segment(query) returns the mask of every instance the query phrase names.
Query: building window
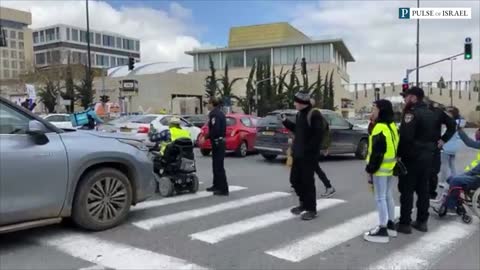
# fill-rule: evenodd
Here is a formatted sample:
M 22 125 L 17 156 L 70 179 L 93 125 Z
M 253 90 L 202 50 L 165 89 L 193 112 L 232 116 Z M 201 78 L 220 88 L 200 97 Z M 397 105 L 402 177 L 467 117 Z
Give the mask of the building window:
M 299 64 L 301 57 L 301 48 L 300 46 L 292 47 L 294 46 L 290 47 L 274 48 L 273 55 L 273 64 L 276 65 L 283 65 L 287 64 L 289 65 L 293 64 L 296 59 Z
M 214 53 L 216 54 L 199 54 L 198 56 L 199 70 L 208 70 L 209 68 L 209 55 L 214 63 L 214 67 L 218 69 L 220 68 L 220 57 L 219 53 Z M 242 66 L 243 68 L 243 64 L 242 62 Z
M 24 49 L 24 42 L 21 42 L 21 41 L 17 44 L 19 45 L 19 49 Z
M 56 40 L 60 40 L 60 31 L 59 27 L 57 27 L 55 28 Z
M 101 45 L 102 40 L 101 39 L 101 34 L 97 33 L 95 35 L 95 44 L 97 45 Z
M 44 65 L 45 63 L 45 53 L 38 53 L 36 54 L 35 55 L 35 61 L 36 65 Z
M 123 39 L 123 49 L 128 50 L 134 50 L 134 41 L 132 40 L 127 39 Z
M 25 55 L 23 51 L 20 51 L 19 54 L 19 59 L 25 59 Z
M 17 57 L 17 52 L 12 50 L 11 53 L 11 57 L 12 59 L 16 59 Z
M 259 49 L 257 50 L 247 50 L 246 53 L 246 58 L 247 66 L 252 66 L 255 62 L 255 60 L 264 64 L 270 64 L 271 58 L 271 50 L 269 49 Z
M 225 67 L 225 63 L 229 64 L 228 65 L 228 67 L 239 67 L 243 68 L 244 64 L 244 55 L 243 51 L 238 51 L 240 52 L 233 52 L 223 53 L 222 56 L 223 60 L 222 67 Z
M 23 70 L 25 69 L 25 62 L 21 61 L 23 62 L 19 62 L 20 69 Z
M 140 42 L 139 41 L 135 41 L 135 49 L 137 52 L 140 51 Z
M 78 41 L 79 39 L 78 34 L 78 30 L 76 29 L 72 29 L 72 40 L 74 41 Z
M 20 40 L 24 40 L 24 32 L 20 31 L 18 33 L 18 39 Z
M 12 30 L 10 32 L 10 39 L 16 39 L 16 31 Z
M 39 42 L 39 32 L 34 32 L 33 35 L 33 41 L 35 44 Z
M 113 67 L 117 65 L 116 62 L 116 58 L 112 56 L 111 58 L 110 56 L 110 66 Z
M 8 30 L 4 29 L 2 30 L 3 36 L 4 38 L 8 38 Z
M 305 45 L 304 48 L 304 54 L 307 63 L 311 63 L 330 62 L 330 48 L 329 44 L 317 44 L 315 45 Z
M 70 28 L 66 28 L 66 32 L 67 40 L 70 40 Z
M 116 39 L 116 48 L 120 48 L 121 50 L 122 46 L 122 39 L 118 37 Z
M 12 70 L 12 78 L 16 78 L 18 75 L 18 71 L 16 70 Z
M 103 35 L 103 46 L 111 47 L 115 47 L 115 38 L 112 36 L 107 35 Z
M 45 38 L 44 31 L 40 31 L 40 42 L 45 42 Z
M 5 79 L 11 78 L 10 77 L 10 71 L 8 70 L 4 70 L 3 73 Z
M 96 64 L 97 66 L 108 67 L 109 65 L 109 57 L 107 56 L 97 54 L 96 57 Z
M 80 42 L 87 43 L 87 32 L 82 30 L 80 30 Z
M 52 56 L 51 51 L 47 51 L 46 54 L 46 64 L 52 64 Z
M 17 46 L 16 41 L 12 41 L 14 40 L 10 41 L 10 48 L 12 48 L 16 49 Z
M 2 50 L 2 58 L 8 58 L 9 56 L 8 50 Z
M 11 68 L 13 69 L 17 69 L 18 67 L 17 63 L 19 62 L 15 61 L 11 61 Z
M 61 62 L 61 54 L 59 50 L 56 50 L 52 51 L 52 63 L 56 64 L 60 64 Z
M 9 60 L 3 60 L 3 67 L 5 68 L 9 68 L 10 67 Z

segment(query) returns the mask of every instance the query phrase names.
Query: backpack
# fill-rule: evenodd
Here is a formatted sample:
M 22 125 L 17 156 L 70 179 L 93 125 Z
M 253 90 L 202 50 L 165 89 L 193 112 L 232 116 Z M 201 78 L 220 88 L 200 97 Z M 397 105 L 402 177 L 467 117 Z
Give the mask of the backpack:
M 324 131 L 326 131 L 324 135 L 322 136 L 321 149 L 322 150 L 326 150 L 330 147 L 331 143 L 331 135 L 328 121 L 325 118 L 321 113 L 319 109 L 315 108 L 314 108 L 309 111 L 307 117 L 307 121 L 310 128 L 311 126 L 311 121 L 312 115 L 314 111 L 315 110 L 319 112 L 322 120 L 322 127 Z

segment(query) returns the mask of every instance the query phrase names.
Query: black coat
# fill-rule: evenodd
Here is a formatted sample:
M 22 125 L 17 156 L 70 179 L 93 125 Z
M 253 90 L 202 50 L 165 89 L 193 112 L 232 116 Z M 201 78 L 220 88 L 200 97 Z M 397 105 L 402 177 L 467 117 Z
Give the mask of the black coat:
M 225 115 L 219 107 L 215 107 L 209 114 L 209 120 L 208 124 L 209 130 L 208 138 L 211 140 L 215 140 L 221 138 L 225 138 L 226 134 L 226 117 Z
M 322 117 L 321 113 L 316 110 L 311 113 L 311 125 L 309 125 L 307 120 L 309 111 L 312 110 L 311 105 L 303 110 L 298 112 L 296 118 L 296 124 L 288 120 L 283 122 L 284 126 L 292 132 L 294 133 L 295 138 L 293 142 L 292 153 L 293 158 L 297 159 L 312 158 L 318 158 L 320 154 L 321 144 L 323 136 L 324 130 L 323 131 Z

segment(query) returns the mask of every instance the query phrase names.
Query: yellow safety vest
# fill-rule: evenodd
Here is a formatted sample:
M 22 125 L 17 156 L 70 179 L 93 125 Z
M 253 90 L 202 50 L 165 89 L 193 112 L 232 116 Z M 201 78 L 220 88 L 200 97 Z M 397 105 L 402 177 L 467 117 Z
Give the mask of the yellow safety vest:
M 396 159 L 399 140 L 399 136 L 397 128 L 395 123 L 391 123 L 389 128 L 387 124 L 381 123 L 376 123 L 369 137 L 369 142 L 367 158 L 367 164 L 370 160 L 370 157 L 372 153 L 372 141 L 374 136 L 381 133 L 385 136 L 386 142 L 386 151 L 384 155 L 382 163 L 379 170 L 373 175 L 378 176 L 393 176 L 393 170 L 396 164 Z
M 476 159 L 471 162 L 471 164 L 465 167 L 465 172 L 472 170 L 473 168 L 480 164 L 480 150 L 477 154 L 477 155 Z
M 170 142 L 162 142 L 161 147 L 161 154 L 163 155 L 166 148 L 168 144 L 175 141 L 175 140 L 183 138 L 187 138 L 189 139 L 191 138 L 190 133 L 188 130 L 185 130 L 180 128 L 174 127 L 170 127 L 169 129 L 171 138 Z

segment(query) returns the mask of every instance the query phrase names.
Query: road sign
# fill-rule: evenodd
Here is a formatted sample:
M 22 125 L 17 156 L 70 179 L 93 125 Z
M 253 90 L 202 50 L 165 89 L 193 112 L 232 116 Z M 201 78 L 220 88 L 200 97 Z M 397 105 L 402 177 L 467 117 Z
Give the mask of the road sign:
M 466 37 L 468 38 L 465 38 L 465 42 L 467 43 L 471 43 L 472 42 L 470 37 Z

